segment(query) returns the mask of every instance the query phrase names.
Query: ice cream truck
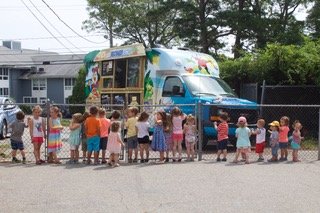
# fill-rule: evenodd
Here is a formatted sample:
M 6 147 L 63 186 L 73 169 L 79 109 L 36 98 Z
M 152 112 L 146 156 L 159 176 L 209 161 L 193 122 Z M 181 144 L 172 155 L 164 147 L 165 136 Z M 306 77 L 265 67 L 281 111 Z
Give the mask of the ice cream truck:
M 104 104 L 106 107 L 111 104 L 130 105 L 145 105 L 146 109 L 148 105 L 165 105 L 164 110 L 169 110 L 174 105 L 203 103 L 201 116 L 203 133 L 203 144 L 205 144 L 211 139 L 216 139 L 217 131 L 213 128 L 212 122 L 217 121 L 221 112 L 227 112 L 230 117 L 229 134 L 233 136 L 236 128 L 235 123 L 240 115 L 246 116 L 250 123 L 255 123 L 257 118 L 257 104 L 237 97 L 232 89 L 219 76 L 219 66 L 213 57 L 207 54 L 192 51 L 184 49 L 171 49 L 159 48 L 145 49 L 142 44 L 136 44 L 134 45 L 117 47 L 89 53 L 85 58 L 85 62 L 87 71 L 86 82 L 86 87 L 87 103 Z M 195 114 L 195 107 L 185 106 L 181 108 L 185 114 Z

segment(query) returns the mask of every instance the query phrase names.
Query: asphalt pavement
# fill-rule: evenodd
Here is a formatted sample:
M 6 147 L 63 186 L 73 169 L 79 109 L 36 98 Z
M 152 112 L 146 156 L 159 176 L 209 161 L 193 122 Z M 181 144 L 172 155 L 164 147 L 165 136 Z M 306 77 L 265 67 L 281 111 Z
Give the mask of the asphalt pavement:
M 248 165 L 209 161 L 189 162 L 160 164 L 126 164 L 116 168 L 111 168 L 104 165 L 93 166 L 75 165 L 47 165 L 35 166 L 32 162 L 25 165 L 20 164 L 0 163 L 0 212 L 6 213 L 17 212 L 69 212 L 143 212 L 262 212 L 320 212 L 320 161 L 314 161 L 295 163 L 288 162 L 272 164 L 268 163 L 252 163 Z

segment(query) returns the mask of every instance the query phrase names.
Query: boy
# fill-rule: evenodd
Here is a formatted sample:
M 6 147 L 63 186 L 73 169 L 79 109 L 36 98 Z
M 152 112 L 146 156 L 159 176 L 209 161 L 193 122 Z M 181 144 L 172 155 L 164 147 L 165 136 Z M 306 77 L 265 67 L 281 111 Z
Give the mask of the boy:
M 135 125 L 136 125 L 137 121 L 138 108 L 134 107 L 130 107 L 128 110 L 128 119 L 125 124 L 125 125 L 127 129 L 127 140 L 129 152 L 129 163 L 136 162 L 137 162 L 138 150 L 138 146 L 137 133 Z M 134 149 L 135 156 L 134 160 L 132 160 L 133 151 Z
M 22 156 L 22 163 L 25 164 L 26 162 L 25 154 L 24 151 L 24 147 L 22 139 L 22 136 L 24 132 L 24 129 L 28 127 L 29 126 L 24 123 L 25 114 L 21 111 L 19 111 L 18 113 L 17 111 L 16 118 L 17 120 L 12 123 L 9 127 L 12 128 L 12 134 L 10 139 L 11 143 L 12 153 L 12 162 L 15 163 L 20 163 L 21 161 L 16 158 L 16 154 L 18 149 L 19 149 Z
M 223 157 L 222 161 L 227 161 L 227 157 L 226 159 L 227 153 L 228 135 L 228 122 L 227 124 L 228 118 L 228 114 L 226 113 L 221 113 L 221 116 L 220 114 L 219 119 L 221 123 L 218 126 L 216 121 L 215 123 L 214 121 L 214 127 L 217 131 L 218 133 L 218 137 L 217 150 L 218 148 L 217 156 L 217 160 L 218 162 L 221 161 L 220 156 L 223 152 Z
M 257 122 L 257 129 L 253 130 L 252 131 L 251 133 L 255 135 L 256 135 L 256 153 L 259 155 L 258 162 L 264 161 L 263 152 L 264 152 L 265 144 L 266 138 L 265 140 L 266 134 L 266 129 L 264 128 L 265 124 L 265 120 L 263 119 L 259 119 Z
M 99 108 L 99 112 L 100 128 L 100 150 L 102 150 L 102 162 L 100 163 L 105 164 L 106 162 L 106 157 L 105 159 L 107 143 L 108 139 L 109 129 L 111 122 L 110 120 L 105 117 L 106 113 L 105 109 L 101 108 L 100 110 Z
M 87 152 L 88 150 L 87 159 L 87 164 L 91 164 L 91 156 L 93 151 L 94 153 L 94 165 L 98 165 L 98 158 L 100 146 L 100 122 L 98 118 L 97 120 L 98 109 L 96 106 L 92 106 L 89 111 L 91 116 L 87 118 L 85 122 L 85 131 L 87 139 Z

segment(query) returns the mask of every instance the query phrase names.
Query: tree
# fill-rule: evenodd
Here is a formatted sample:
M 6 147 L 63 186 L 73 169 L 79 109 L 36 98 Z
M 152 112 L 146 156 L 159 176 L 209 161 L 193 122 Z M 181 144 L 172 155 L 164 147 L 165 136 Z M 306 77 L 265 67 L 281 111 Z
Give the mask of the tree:
M 70 96 L 69 97 L 69 103 L 72 104 L 85 104 L 86 99 L 85 92 L 85 84 L 86 72 L 85 67 L 81 67 L 78 73 L 78 75 L 75 81 L 75 84 L 72 91 L 72 95 Z M 85 107 L 84 109 L 84 107 L 73 106 L 75 107 L 70 107 L 70 112 L 73 114 L 77 112 L 84 112 Z
M 84 27 L 89 31 L 103 31 L 108 33 L 117 38 L 126 39 L 125 43 L 129 44 L 137 42 L 141 43 L 146 47 L 154 47 L 158 44 L 169 45 L 177 36 L 176 32 L 173 28 L 173 23 L 178 13 L 177 2 L 179 1 L 171 0 L 124 0 L 120 1 L 106 0 L 88 0 L 88 10 L 90 19 L 84 22 Z
M 307 19 L 307 27 L 310 32 L 311 32 L 311 36 L 315 39 L 320 38 L 320 1 L 315 1 L 314 5 L 313 6 L 309 12 Z

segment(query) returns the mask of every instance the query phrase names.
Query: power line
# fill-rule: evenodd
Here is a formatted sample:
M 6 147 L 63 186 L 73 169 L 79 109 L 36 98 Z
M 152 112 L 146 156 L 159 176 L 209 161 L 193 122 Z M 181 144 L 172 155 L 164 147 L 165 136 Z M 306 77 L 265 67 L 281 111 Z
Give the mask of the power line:
M 40 40 L 44 39 L 42 40 L 49 39 L 54 39 L 54 37 L 27 37 L 25 38 L 18 38 L 2 39 L 0 37 L 0 40 L 4 41 L 9 40 Z M 102 34 L 95 34 L 91 35 L 81 35 L 84 37 L 94 37 L 105 36 Z M 80 36 L 62 36 L 64 37 L 60 36 L 61 37 L 57 36 L 55 37 L 58 38 L 77 38 Z
M 1 50 L 0 48 L 0 52 L 5 52 L 10 51 L 21 52 L 30 50 L 39 52 L 40 51 L 48 51 L 59 50 L 63 50 L 68 49 L 66 48 L 49 48 L 47 49 L 34 50 L 30 49 L 14 50 L 9 49 Z M 106 47 L 102 46 L 82 46 L 84 47 L 80 47 L 78 48 L 85 49 L 94 49 L 92 48 L 99 49 L 106 49 Z M 73 49 L 75 48 L 67 48 L 69 49 Z M 86 51 L 81 51 L 84 52 L 88 52 Z
M 36 6 L 31 0 L 28 1 L 33 5 L 33 6 L 39 13 L 49 24 L 49 25 L 55 29 L 61 37 L 64 37 L 64 35 L 50 22 L 43 14 Z M 81 51 L 83 50 L 80 49 L 69 40 L 70 39 L 64 38 L 65 40 L 77 49 Z
M 59 42 L 61 45 L 67 49 L 72 53 L 74 53 L 67 47 L 57 38 L 55 36 L 41 21 L 33 12 L 24 1 L 25 0 L 21 0 L 21 1 L 29 11 L 38 21 L 46 30 L 46 31 L 50 33 L 51 36 L 55 38 L 55 40 Z
M 105 42 L 96 42 L 86 39 L 88 38 L 83 37 L 77 32 L 72 28 L 65 22 L 64 22 L 54 10 L 43 0 L 42 1 L 53 13 L 59 20 L 73 32 L 80 37 L 85 40 L 89 42 L 97 44 L 101 44 Z

